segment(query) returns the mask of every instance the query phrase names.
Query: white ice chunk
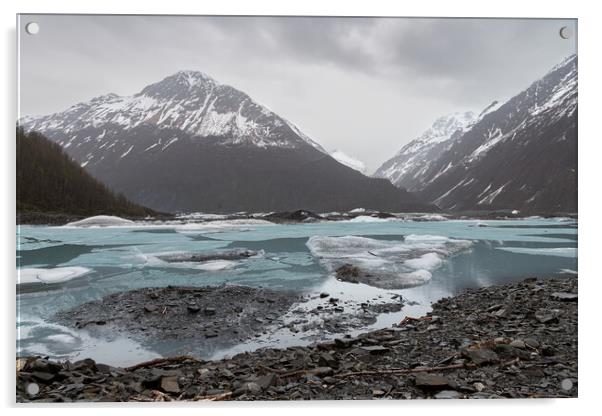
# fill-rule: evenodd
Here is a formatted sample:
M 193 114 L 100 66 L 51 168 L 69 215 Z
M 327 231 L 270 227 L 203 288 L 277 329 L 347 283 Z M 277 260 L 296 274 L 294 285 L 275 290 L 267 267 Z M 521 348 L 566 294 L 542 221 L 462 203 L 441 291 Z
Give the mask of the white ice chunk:
M 349 221 L 349 222 L 360 223 L 368 223 L 383 222 L 387 222 L 391 220 L 387 218 L 382 218 L 367 216 L 365 216 L 361 215 L 363 216 L 358 216 L 350 220 Z
M 45 284 L 58 283 L 68 281 L 84 275 L 92 271 L 89 268 L 75 266 L 73 267 L 45 268 L 24 268 L 18 270 L 18 284 L 37 283 L 47 283 Z
M 87 218 L 77 221 L 66 224 L 66 227 L 96 227 L 119 226 L 130 226 L 136 223 L 133 221 L 129 220 L 115 216 L 100 215 Z
M 444 260 L 435 253 L 427 253 L 415 259 L 406 260 L 404 264 L 412 268 L 417 270 L 421 269 L 428 270 L 433 270 L 438 267 L 442 265 L 443 261 Z
M 230 269 L 235 268 L 239 263 L 235 261 L 223 260 L 216 260 L 214 261 L 209 261 L 199 265 L 195 268 L 202 270 L 211 271 L 217 271 Z

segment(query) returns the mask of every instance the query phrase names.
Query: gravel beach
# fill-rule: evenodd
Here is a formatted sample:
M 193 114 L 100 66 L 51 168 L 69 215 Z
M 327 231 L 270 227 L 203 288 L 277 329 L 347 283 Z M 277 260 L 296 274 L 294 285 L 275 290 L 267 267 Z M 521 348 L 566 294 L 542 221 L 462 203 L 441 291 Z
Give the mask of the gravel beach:
M 17 402 L 118 401 L 150 401 L 287 400 L 375 399 L 526 398 L 577 397 L 577 320 L 578 290 L 577 277 L 528 279 L 518 283 L 469 290 L 434 303 L 432 312 L 423 317 L 407 318 L 392 327 L 362 334 L 356 337 L 344 336 L 333 341 L 310 346 L 281 349 L 262 349 L 218 361 L 206 361 L 187 356 L 162 358 L 125 368 L 112 367 L 88 359 L 75 362 L 58 362 L 39 357 L 17 357 Z M 287 306 L 292 299 L 266 291 L 260 304 Z M 199 306 L 191 301 L 187 305 L 187 314 L 213 316 L 212 306 Z M 151 317 L 162 313 L 149 304 L 150 311 L 138 311 L 136 302 L 136 313 Z M 238 325 L 234 321 L 226 334 L 229 338 Z M 170 333 L 153 326 L 152 334 Z M 65 313 L 63 319 L 72 319 L 77 312 Z M 122 325 L 122 330 L 135 330 Z M 262 328 L 250 328 L 253 333 Z

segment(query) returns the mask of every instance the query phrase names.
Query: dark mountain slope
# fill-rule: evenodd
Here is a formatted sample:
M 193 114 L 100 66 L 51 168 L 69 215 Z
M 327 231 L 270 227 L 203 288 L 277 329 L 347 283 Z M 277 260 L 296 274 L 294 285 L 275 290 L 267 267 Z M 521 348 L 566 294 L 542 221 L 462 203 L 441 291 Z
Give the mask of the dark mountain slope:
M 46 214 L 69 216 L 88 216 L 104 214 L 131 217 L 144 217 L 155 213 L 151 210 L 129 202 L 126 198 L 109 190 L 106 186 L 95 179 L 62 151 L 61 147 L 37 133 L 25 134 L 22 129 L 17 129 L 17 168 L 16 172 L 17 186 L 17 211 L 18 221 Z
M 402 177 L 399 183 L 411 183 L 415 185 L 412 189 L 426 201 L 430 201 L 445 209 L 461 211 L 476 210 L 519 210 L 524 213 L 545 214 L 576 212 L 577 208 L 577 56 L 571 56 L 555 67 L 544 76 L 526 89 L 498 107 L 489 109 L 465 130 L 454 134 L 446 141 L 445 147 L 435 148 L 437 154 L 428 153 L 429 158 L 420 160 L 420 166 L 412 166 L 412 171 L 418 173 L 419 179 Z M 397 171 L 404 171 L 402 165 Z M 412 148 L 412 143 L 405 147 Z
M 136 202 L 163 211 L 203 211 L 208 212 L 275 211 L 305 209 L 319 211 L 347 210 L 359 207 L 385 211 L 432 211 L 436 207 L 419 202 L 414 195 L 395 187 L 385 180 L 367 177 L 335 160 L 294 125 L 230 86 L 223 85 L 204 74 L 192 71 L 181 71 L 145 88 L 135 96 L 125 97 L 109 94 L 78 104 L 63 112 L 43 117 L 27 117 L 20 120 L 27 131 L 40 131 L 59 144 L 77 161 L 102 182 Z

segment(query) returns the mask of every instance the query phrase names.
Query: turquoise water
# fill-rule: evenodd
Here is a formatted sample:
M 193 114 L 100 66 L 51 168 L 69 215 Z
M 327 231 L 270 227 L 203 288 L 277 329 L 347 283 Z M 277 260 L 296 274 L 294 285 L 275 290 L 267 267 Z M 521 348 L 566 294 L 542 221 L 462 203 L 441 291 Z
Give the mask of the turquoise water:
M 139 288 L 172 285 L 202 286 L 226 283 L 265 287 L 313 295 L 325 291 L 345 300 L 390 299 L 392 294 L 400 294 L 412 303 L 400 312 L 381 316 L 373 327 L 388 326 L 407 315 L 416 316 L 426 312 L 432 302 L 468 287 L 477 287 L 519 280 L 529 276 L 551 276 L 577 272 L 577 223 L 569 219 L 534 219 L 488 221 L 465 220 L 433 221 L 329 222 L 309 224 L 283 225 L 229 222 L 147 225 L 96 228 L 21 226 L 18 230 L 17 263 L 20 268 L 17 301 L 17 348 L 19 354 L 34 354 L 73 359 L 91 357 L 104 362 L 123 365 L 158 356 L 184 352 L 206 357 L 217 357 L 262 346 L 304 344 L 327 336 L 318 332 L 311 337 L 302 337 L 274 329 L 263 338 L 222 350 L 190 345 L 184 342 L 156 343 L 136 342 L 119 336 L 96 338 L 85 331 L 62 327 L 51 322 L 54 313 L 115 292 Z M 330 273 L 340 260 L 381 272 L 393 272 L 402 276 L 408 287 L 383 289 L 362 284 L 340 282 Z M 168 263 L 157 257 L 167 254 L 215 251 L 242 248 L 257 251 L 257 256 L 237 261 L 215 261 L 207 264 L 189 263 Z M 58 283 L 42 283 L 37 277 Z M 364 237 L 355 240 L 346 236 Z

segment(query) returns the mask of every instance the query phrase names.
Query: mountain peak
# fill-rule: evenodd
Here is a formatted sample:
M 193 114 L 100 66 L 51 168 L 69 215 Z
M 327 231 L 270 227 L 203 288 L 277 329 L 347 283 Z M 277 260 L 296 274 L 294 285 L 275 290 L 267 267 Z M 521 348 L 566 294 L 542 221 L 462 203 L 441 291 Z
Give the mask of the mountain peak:
M 166 77 L 160 81 L 149 85 L 142 90 L 138 95 L 144 95 L 150 97 L 168 99 L 180 99 L 190 95 L 195 90 L 201 90 L 197 92 L 205 92 L 216 87 L 219 83 L 209 76 L 201 71 L 186 70 L 182 70 Z
M 299 148 L 308 144 L 321 152 L 326 153 L 322 148 L 291 123 L 255 101 L 245 93 L 225 84 L 221 84 L 204 72 L 193 70 L 181 70 L 145 87 L 138 93 L 132 96 L 119 96 L 112 93 L 93 98 L 89 101 L 77 104 L 62 112 L 40 117 L 23 117 L 18 122 L 28 131 L 33 129 L 51 135 L 54 130 L 69 134 L 81 132 L 89 128 L 114 130 L 113 135 L 119 135 L 116 129 L 122 129 L 126 132 L 141 126 L 154 127 L 159 131 L 178 130 L 184 134 L 200 140 L 208 138 L 224 145 L 248 145 L 264 148 L 272 147 L 291 148 Z M 64 141 L 65 146 L 72 142 L 76 142 L 77 136 L 74 140 Z M 99 139 L 108 140 L 110 136 L 101 135 Z M 82 139 L 90 140 L 85 134 Z
M 413 179 L 403 183 L 404 187 L 409 190 L 422 185 L 419 180 L 421 172 L 428 167 L 427 161 L 435 154 L 443 151 L 457 134 L 470 128 L 476 120 L 477 116 L 473 111 L 465 111 L 451 113 L 437 118 L 430 127 L 418 137 L 401 148 L 395 156 L 387 161 L 375 171 L 374 176 L 388 179 L 394 184 L 399 185 L 400 181 L 409 178 Z

